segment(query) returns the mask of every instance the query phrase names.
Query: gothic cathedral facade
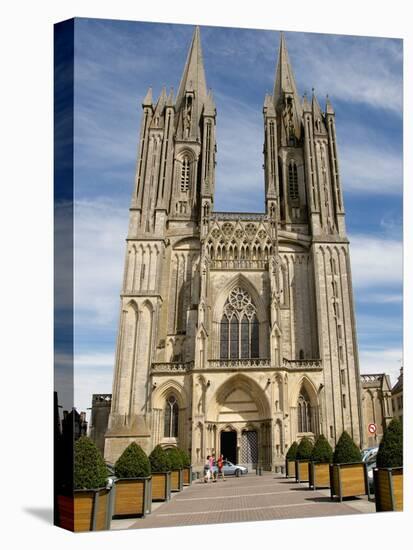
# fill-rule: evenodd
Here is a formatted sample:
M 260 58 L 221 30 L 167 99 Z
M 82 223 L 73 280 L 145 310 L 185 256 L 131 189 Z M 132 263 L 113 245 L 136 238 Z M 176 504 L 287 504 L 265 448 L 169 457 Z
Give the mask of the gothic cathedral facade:
M 299 98 L 284 38 L 281 34 L 273 95 L 266 95 L 263 108 L 264 132 L 265 213 L 214 212 L 214 200 L 216 144 L 215 138 L 216 110 L 212 94 L 207 88 L 198 27 L 194 33 L 177 96 L 164 90 L 154 105 L 150 88 L 143 102 L 143 114 L 134 188 L 130 210 L 110 418 L 105 438 L 105 458 L 113 463 L 129 443 L 136 440 L 148 454 L 157 444 L 182 447 L 191 454 L 193 467 L 201 468 L 208 454 L 221 452 L 233 462 L 273 468 L 283 464 L 288 446 L 305 435 L 314 438 L 322 432 L 333 446 L 344 429 L 362 446 L 361 393 L 348 241 L 338 160 L 334 110 L 328 99 L 323 113 L 314 94 L 311 100 Z

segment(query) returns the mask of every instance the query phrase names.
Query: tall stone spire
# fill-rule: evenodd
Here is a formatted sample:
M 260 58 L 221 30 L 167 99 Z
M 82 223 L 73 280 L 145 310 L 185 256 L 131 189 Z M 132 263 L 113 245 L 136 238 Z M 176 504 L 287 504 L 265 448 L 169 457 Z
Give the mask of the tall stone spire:
M 202 106 L 205 102 L 208 94 L 206 83 L 205 73 L 202 53 L 199 27 L 197 26 L 194 32 L 180 84 L 177 96 L 176 107 L 178 111 L 181 108 L 186 92 L 193 92 L 198 119 L 198 121 L 201 114 Z
M 294 76 L 288 54 L 284 32 L 281 32 L 279 51 L 276 71 L 273 95 L 275 106 L 284 99 L 284 95 L 288 94 L 293 96 L 298 115 L 301 116 L 301 107 L 298 94 Z

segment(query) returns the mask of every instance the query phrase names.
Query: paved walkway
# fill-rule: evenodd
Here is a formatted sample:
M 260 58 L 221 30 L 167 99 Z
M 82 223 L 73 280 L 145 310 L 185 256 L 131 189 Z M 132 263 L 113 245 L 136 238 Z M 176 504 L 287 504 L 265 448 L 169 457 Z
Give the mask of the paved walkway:
M 152 505 L 152 513 L 143 519 L 112 520 L 111 529 L 164 527 L 207 524 L 238 522 L 339 515 L 374 512 L 376 506 L 365 497 L 355 498 L 342 503 L 330 501 L 329 490 L 312 491 L 308 489 L 308 484 L 299 484 L 280 475 L 266 472 L 261 476 L 250 474 L 237 478 L 233 477 L 207 484 L 197 481 L 179 493 L 173 493 L 171 501 Z

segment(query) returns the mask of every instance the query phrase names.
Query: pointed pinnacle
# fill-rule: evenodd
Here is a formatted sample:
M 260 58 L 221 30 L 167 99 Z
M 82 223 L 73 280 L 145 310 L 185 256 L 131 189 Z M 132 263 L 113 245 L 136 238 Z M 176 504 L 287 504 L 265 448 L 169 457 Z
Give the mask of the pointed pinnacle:
M 152 92 L 152 87 L 149 87 L 149 88 L 143 100 L 142 105 L 144 107 L 152 106 L 153 101 Z
M 174 105 L 174 91 L 173 87 L 171 87 L 170 92 L 167 99 L 166 106 L 169 107 L 173 107 Z
M 330 114 L 334 115 L 335 113 L 334 109 L 330 101 L 328 94 L 327 93 L 326 100 L 326 105 L 325 110 L 326 114 Z
M 307 94 L 305 93 L 304 92 L 302 106 L 304 112 L 309 112 L 311 111 L 311 107 L 309 103 L 307 98 Z
M 216 113 L 216 108 L 212 90 L 210 89 L 206 98 L 204 106 L 204 111 L 205 115 L 214 116 Z

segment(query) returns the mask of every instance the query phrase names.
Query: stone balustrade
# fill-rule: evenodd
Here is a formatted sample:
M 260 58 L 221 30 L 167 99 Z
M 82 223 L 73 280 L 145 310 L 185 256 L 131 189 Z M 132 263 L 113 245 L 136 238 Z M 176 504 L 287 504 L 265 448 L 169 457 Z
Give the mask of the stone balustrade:
M 241 369 L 269 369 L 273 367 L 269 358 L 246 358 L 244 359 L 216 359 L 208 360 L 206 367 L 208 370 Z M 152 373 L 186 373 L 194 369 L 194 360 L 187 362 L 160 362 L 152 364 Z M 291 371 L 322 370 L 322 361 L 319 359 L 289 360 L 284 357 L 282 364 L 279 368 Z
M 221 360 L 223 359 L 209 360 L 208 363 L 208 369 L 255 369 L 270 368 L 271 366 L 270 359 L 249 358 L 247 359 L 235 359 Z
M 173 373 L 180 372 L 185 373 L 193 369 L 194 364 L 193 360 L 188 362 L 174 362 L 152 363 L 152 372 L 157 373 L 164 373 L 162 372 L 168 373 L 175 372 Z
M 322 363 L 321 359 L 312 359 L 294 360 L 290 360 L 283 357 L 282 366 L 284 369 L 293 370 L 322 370 Z
M 210 263 L 210 269 L 223 269 L 221 270 L 230 269 L 244 270 L 249 269 L 260 269 L 260 270 L 268 268 L 268 260 L 255 260 L 237 259 L 223 260 L 213 259 Z

